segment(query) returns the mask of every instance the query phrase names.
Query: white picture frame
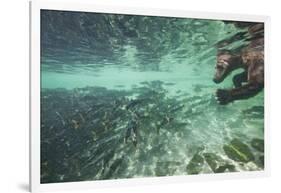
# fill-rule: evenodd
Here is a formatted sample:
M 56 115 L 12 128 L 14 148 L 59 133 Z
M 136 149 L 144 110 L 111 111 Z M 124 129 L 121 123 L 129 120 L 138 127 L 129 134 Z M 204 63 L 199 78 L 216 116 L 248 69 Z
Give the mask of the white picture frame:
M 269 111 L 269 98 L 270 88 L 269 75 L 270 71 L 269 64 L 269 44 L 270 22 L 270 18 L 266 16 L 250 15 L 244 15 L 220 13 L 194 12 L 183 10 L 168 10 L 149 8 L 107 6 L 95 4 L 80 3 L 76 3 L 37 1 L 32 1 L 30 4 L 30 191 L 33 192 L 67 190 L 90 188 L 129 186 L 153 184 L 176 183 L 195 181 L 197 181 L 231 179 L 237 179 L 253 177 L 264 177 L 270 175 L 270 152 L 269 145 L 270 138 Z M 79 182 L 64 183 L 44 184 L 40 184 L 40 9 L 76 11 L 103 13 L 128 14 L 139 15 L 160 16 L 186 18 L 214 19 L 219 20 L 251 21 L 252 22 L 264 22 L 265 26 L 265 111 L 265 129 L 264 133 L 265 145 L 265 162 L 264 171 L 239 172 L 233 173 L 194 175 L 163 177 L 128 179 Z

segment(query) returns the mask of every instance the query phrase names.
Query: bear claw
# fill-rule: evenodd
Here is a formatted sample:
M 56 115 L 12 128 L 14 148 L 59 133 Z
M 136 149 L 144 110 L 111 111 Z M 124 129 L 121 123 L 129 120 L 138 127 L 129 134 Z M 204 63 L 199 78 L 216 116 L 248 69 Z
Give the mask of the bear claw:
M 228 90 L 222 89 L 218 89 L 216 92 L 216 98 L 219 103 L 219 104 L 224 105 L 225 105 L 232 101 L 230 92 Z

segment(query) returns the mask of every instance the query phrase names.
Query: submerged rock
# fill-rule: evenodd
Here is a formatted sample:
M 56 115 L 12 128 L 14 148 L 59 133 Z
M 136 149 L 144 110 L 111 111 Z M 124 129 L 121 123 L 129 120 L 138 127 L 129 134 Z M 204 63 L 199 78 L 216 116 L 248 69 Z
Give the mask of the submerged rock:
M 233 139 L 229 144 L 223 146 L 223 149 L 227 156 L 231 159 L 235 161 L 246 163 L 254 160 L 254 156 L 251 151 L 249 147 L 245 144 L 241 142 L 241 141 L 237 139 Z
M 210 167 L 214 173 L 222 173 L 227 171 L 232 172 L 236 171 L 235 168 L 235 166 L 227 163 L 219 156 L 213 153 L 203 153 L 205 160 Z
M 226 164 L 224 165 L 223 165 L 219 167 L 215 170 L 215 173 L 222 173 L 227 171 L 228 170 L 230 172 L 236 172 L 235 167 L 235 166 L 230 164 Z
M 254 138 L 253 140 L 252 138 L 251 145 L 252 147 L 257 150 L 261 152 L 264 152 L 264 140 L 256 138 Z
M 259 159 L 260 163 L 262 168 L 264 168 L 264 156 L 260 156 Z
M 198 174 L 202 171 L 204 163 L 204 158 L 201 154 L 200 156 L 200 152 L 197 152 L 192 158 L 188 164 L 186 168 L 187 173 L 190 174 Z
M 215 154 L 213 153 L 204 153 L 203 155 L 205 159 L 205 160 L 212 170 L 214 172 L 215 172 L 219 165 L 219 163 L 218 163 L 221 158 Z

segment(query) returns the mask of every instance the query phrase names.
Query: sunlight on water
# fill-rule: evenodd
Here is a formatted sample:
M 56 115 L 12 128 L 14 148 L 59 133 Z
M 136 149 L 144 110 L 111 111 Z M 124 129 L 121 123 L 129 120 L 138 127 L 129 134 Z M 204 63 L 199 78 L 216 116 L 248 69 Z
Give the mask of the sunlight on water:
M 222 21 L 149 17 L 50 11 L 41 11 L 42 24 L 41 87 L 41 183 L 140 177 L 193 174 L 259 170 L 263 170 L 263 151 L 261 147 L 263 142 L 264 116 L 263 92 L 248 100 L 238 101 L 225 106 L 219 105 L 214 97 L 217 88 L 232 88 L 232 74 L 220 86 L 212 82 L 215 70 L 217 48 L 215 44 L 219 41 L 244 30 L 236 28 L 233 24 L 226 24 Z M 248 41 L 236 41 L 231 47 L 239 47 Z M 237 151 L 240 157 L 232 157 L 231 151 Z

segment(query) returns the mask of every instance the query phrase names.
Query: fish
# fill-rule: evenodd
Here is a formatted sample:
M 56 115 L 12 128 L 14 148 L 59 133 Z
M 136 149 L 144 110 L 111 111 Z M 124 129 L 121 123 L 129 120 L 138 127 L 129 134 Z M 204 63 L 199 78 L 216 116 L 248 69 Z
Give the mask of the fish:
M 73 120 L 70 121 L 73 123 L 74 129 L 78 129 L 80 127 L 79 122 L 73 119 Z
M 165 115 L 165 117 L 161 120 L 163 121 L 159 122 L 160 123 L 156 125 L 158 125 L 157 130 L 157 134 L 161 133 L 160 132 L 160 128 L 168 124 L 175 119 L 172 117 L 167 116 L 169 115 Z
M 142 98 L 138 99 L 132 100 L 126 105 L 125 109 L 126 107 L 126 110 L 128 110 L 134 107 L 147 101 L 151 101 L 151 99 L 149 98 Z
M 164 85 L 169 86 L 173 86 L 177 83 L 170 82 L 166 82 L 165 84 L 164 82 Z
M 66 123 L 64 119 L 60 113 L 56 111 L 57 112 L 55 112 L 60 119 L 64 127 L 66 124 Z
M 175 107 L 171 109 L 170 108 L 170 113 L 173 113 L 180 110 L 184 108 L 185 105 L 180 105 Z
M 105 175 L 104 173 L 103 179 L 109 179 L 114 177 L 114 174 L 116 174 L 120 168 L 123 162 L 123 157 L 119 158 L 115 160 L 114 161 L 108 169 L 106 173 Z
M 125 137 L 125 142 L 127 143 L 129 138 L 131 138 L 132 142 L 136 148 L 137 142 L 137 122 L 135 121 L 130 121 L 128 125 L 128 126 Z
M 122 88 L 126 86 L 124 85 L 115 85 L 115 87 L 120 88 Z

